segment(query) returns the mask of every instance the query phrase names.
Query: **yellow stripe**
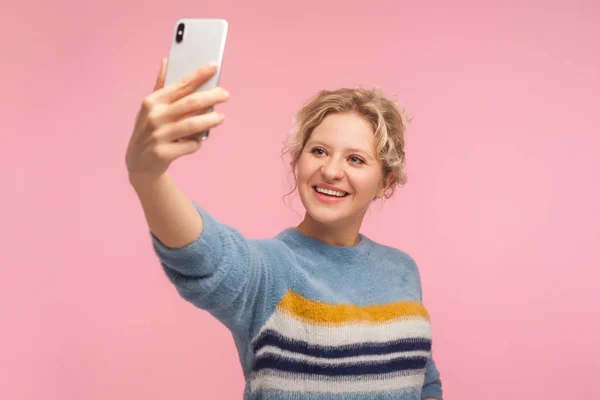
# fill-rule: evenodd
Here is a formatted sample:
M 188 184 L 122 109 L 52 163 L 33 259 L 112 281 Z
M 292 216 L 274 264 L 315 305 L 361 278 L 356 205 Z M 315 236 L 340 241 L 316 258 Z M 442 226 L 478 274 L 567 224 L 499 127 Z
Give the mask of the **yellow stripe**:
M 403 301 L 381 305 L 359 306 L 348 304 L 327 304 L 308 299 L 289 290 L 277 307 L 297 317 L 311 322 L 323 324 L 342 324 L 356 322 L 371 322 L 378 323 L 405 318 L 423 318 L 429 321 L 429 315 L 427 311 L 421 303 L 414 301 Z

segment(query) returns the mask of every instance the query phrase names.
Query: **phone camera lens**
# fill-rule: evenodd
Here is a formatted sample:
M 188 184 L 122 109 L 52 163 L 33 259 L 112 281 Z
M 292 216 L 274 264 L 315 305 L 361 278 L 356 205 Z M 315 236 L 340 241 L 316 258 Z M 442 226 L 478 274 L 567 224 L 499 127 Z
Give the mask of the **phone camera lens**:
M 176 37 L 176 42 L 179 43 L 183 41 L 183 38 L 185 27 L 184 23 L 180 23 L 177 28 Z

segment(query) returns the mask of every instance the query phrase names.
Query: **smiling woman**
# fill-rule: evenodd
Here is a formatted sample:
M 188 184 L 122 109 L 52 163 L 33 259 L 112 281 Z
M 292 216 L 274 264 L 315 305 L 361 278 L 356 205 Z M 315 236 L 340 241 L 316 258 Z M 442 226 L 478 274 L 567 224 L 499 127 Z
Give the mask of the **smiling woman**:
M 404 166 L 404 135 L 406 120 L 401 111 L 378 90 L 348 89 L 321 92 L 299 111 L 296 134 L 287 147 L 298 191 L 306 211 L 303 221 L 267 239 L 249 239 L 233 228 L 218 221 L 206 210 L 187 198 L 164 172 L 173 160 L 200 149 L 201 141 L 180 140 L 190 134 L 183 127 L 196 130 L 219 125 L 224 119 L 214 114 L 186 117 L 194 120 L 172 120 L 167 117 L 173 104 L 180 106 L 186 97 L 195 96 L 195 101 L 186 102 L 207 108 L 227 100 L 228 94 L 220 89 L 193 94 L 193 82 L 198 85 L 214 74 L 214 68 L 206 67 L 184 81 L 163 88 L 160 79 L 155 92 L 145 99 L 126 155 L 130 180 L 137 193 L 149 226 L 152 243 L 165 272 L 182 297 L 196 306 L 207 311 L 229 328 L 235 339 L 246 381 L 244 399 L 284 399 L 330 400 L 396 399 L 401 400 L 442 399 L 441 379 L 432 356 L 432 329 L 428 313 L 423 304 L 420 275 L 414 260 L 403 251 L 376 243 L 360 232 L 363 216 L 374 200 L 392 195 L 396 187 L 405 183 Z M 190 108 L 185 114 L 193 115 L 196 110 Z
M 318 231 L 325 237 L 329 227 L 335 228 L 332 237 L 342 240 L 341 245 L 354 243 L 366 212 L 373 199 L 392 196 L 396 187 L 407 183 L 404 171 L 404 133 L 406 125 L 406 118 L 403 112 L 378 89 L 345 89 L 333 91 L 321 91 L 299 111 L 297 118 L 297 129 L 293 138 L 287 145 L 283 153 L 290 153 L 292 159 L 290 164 L 295 178 L 295 186 L 298 190 L 306 211 L 305 219 L 297 228 L 304 233 L 314 237 Z M 344 226 L 347 238 L 340 238 L 338 230 L 340 223 Z M 333 204 L 337 207 L 327 207 Z

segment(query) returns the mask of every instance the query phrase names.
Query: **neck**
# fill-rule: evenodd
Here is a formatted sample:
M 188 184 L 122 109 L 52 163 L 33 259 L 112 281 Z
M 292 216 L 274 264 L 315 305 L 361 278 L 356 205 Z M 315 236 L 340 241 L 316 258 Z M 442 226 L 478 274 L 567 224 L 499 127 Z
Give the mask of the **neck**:
M 312 237 L 325 243 L 337 246 L 354 246 L 359 243 L 360 239 L 359 233 L 360 225 L 360 221 L 357 223 L 341 223 L 334 225 L 321 223 L 312 219 L 306 212 L 304 220 L 295 228 L 300 232 L 308 236 Z

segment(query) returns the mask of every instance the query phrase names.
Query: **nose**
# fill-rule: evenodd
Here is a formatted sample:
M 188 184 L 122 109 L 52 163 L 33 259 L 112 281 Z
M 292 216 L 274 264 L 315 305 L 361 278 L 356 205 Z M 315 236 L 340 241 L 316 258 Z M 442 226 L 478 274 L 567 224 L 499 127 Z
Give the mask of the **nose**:
M 343 175 L 343 169 L 339 162 L 334 159 L 334 157 L 331 157 L 322 165 L 321 172 L 326 181 L 336 181 L 342 179 Z

